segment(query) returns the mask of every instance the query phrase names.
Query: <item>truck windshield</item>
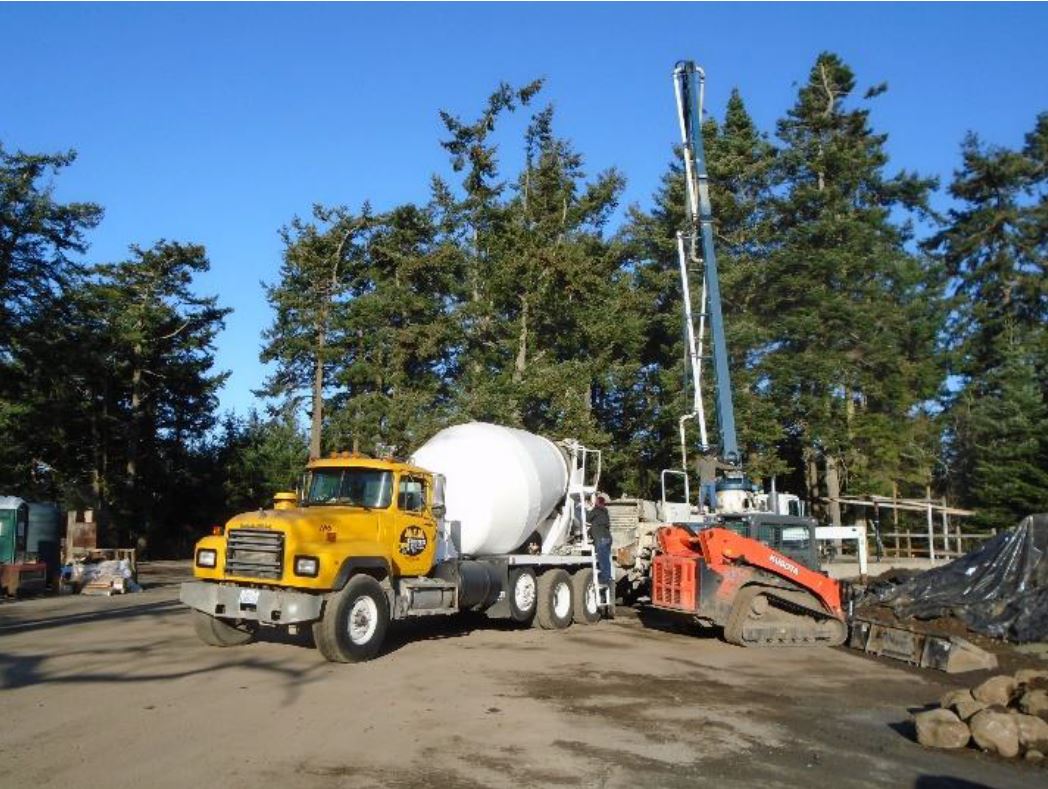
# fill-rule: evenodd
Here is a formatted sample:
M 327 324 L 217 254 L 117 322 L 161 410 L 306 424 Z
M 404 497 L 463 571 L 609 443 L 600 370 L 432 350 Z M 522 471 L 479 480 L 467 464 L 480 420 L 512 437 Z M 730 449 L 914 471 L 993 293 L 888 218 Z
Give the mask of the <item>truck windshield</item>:
M 383 509 L 389 506 L 392 496 L 392 473 L 384 470 L 359 468 L 333 468 L 329 469 L 314 469 L 309 480 L 307 501 L 308 505 L 339 505 Z

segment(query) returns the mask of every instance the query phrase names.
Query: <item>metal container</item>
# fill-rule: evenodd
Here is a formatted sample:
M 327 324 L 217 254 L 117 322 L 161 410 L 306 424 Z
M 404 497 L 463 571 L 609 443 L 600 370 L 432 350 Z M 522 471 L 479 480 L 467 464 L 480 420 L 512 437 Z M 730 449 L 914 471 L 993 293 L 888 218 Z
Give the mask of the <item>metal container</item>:
M 543 537 L 548 529 L 550 516 L 563 501 L 568 486 L 568 468 L 563 452 L 548 439 L 520 430 L 486 423 L 474 422 L 443 429 L 415 452 L 412 459 L 415 464 L 445 477 L 445 520 L 449 523 L 459 552 L 467 557 L 511 552 L 520 547 L 536 532 Z
M 17 561 L 24 561 L 28 515 L 28 504 L 20 498 L 8 496 L 0 496 L 0 563 L 9 563 Z
M 28 506 L 28 524 L 26 550 L 28 554 L 47 564 L 49 576 L 58 573 L 60 568 L 60 541 L 62 532 L 63 514 L 58 505 L 49 502 L 41 503 L 32 502 Z

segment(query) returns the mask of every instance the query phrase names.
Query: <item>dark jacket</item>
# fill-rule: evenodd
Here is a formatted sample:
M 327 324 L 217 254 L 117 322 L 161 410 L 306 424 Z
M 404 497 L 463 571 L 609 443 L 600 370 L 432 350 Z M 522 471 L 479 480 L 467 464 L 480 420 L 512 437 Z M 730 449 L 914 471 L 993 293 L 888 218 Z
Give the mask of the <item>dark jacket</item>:
M 719 460 L 716 456 L 710 455 L 700 455 L 696 461 L 696 469 L 701 483 L 711 483 L 717 481 L 717 470 L 730 470 L 734 467 Z
M 599 506 L 594 508 L 587 513 L 587 521 L 589 528 L 591 538 L 594 543 L 611 540 L 610 523 L 610 519 L 606 507 Z

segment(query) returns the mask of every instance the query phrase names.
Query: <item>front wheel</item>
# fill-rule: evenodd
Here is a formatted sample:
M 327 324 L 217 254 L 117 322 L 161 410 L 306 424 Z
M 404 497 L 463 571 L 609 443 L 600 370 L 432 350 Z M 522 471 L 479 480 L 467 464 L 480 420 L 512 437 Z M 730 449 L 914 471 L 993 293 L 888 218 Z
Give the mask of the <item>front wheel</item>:
M 383 643 L 389 624 L 389 607 L 386 595 L 378 581 L 368 575 L 356 575 L 350 579 L 344 588 L 330 597 L 326 603 L 323 618 L 313 624 L 313 635 L 317 648 L 327 661 L 344 663 L 365 661 L 376 657 Z
M 254 631 L 244 626 L 239 627 L 201 611 L 194 609 L 192 613 L 195 632 L 199 639 L 207 645 L 219 647 L 229 647 L 243 645 L 251 641 L 254 637 Z

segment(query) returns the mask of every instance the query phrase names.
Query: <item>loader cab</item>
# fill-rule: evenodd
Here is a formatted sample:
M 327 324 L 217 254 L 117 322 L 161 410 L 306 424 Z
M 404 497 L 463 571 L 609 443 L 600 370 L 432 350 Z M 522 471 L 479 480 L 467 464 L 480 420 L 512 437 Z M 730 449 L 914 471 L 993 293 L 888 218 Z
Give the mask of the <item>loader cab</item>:
M 758 512 L 745 514 L 726 514 L 719 516 L 716 525 L 730 530 L 738 534 L 758 541 L 812 570 L 819 571 L 820 567 L 816 539 L 816 522 L 810 518 L 788 516 L 769 513 Z

